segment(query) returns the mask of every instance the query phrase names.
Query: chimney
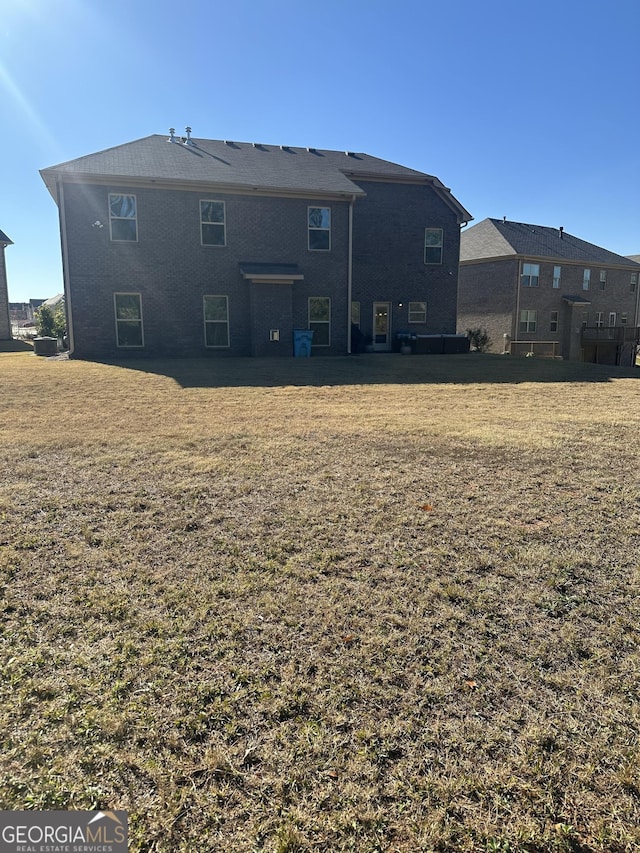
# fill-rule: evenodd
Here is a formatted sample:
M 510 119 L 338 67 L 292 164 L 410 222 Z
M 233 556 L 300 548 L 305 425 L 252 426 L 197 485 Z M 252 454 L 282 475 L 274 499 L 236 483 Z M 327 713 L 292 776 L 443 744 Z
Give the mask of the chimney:
M 563 230 L 564 230 L 563 226 L 560 226 L 559 229 L 559 237 L 562 241 L 563 237 Z

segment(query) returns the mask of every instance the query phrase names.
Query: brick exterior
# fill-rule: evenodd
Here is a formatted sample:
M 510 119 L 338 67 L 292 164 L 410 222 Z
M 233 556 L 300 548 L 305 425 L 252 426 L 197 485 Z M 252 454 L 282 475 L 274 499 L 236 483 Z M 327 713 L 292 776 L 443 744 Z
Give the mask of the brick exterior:
M 292 329 L 308 327 L 308 299 L 314 296 L 331 298 L 331 342 L 329 347 L 313 347 L 313 355 L 336 355 L 348 352 L 351 310 L 348 288 L 349 254 L 349 200 L 222 193 L 211 189 L 198 191 L 140 186 L 64 183 L 67 286 L 73 326 L 73 356 L 110 359 L 140 356 L 261 356 L 293 354 Z M 362 331 L 371 332 L 373 301 L 382 300 L 392 303 L 392 331 L 408 330 L 422 334 L 455 332 L 459 235 L 458 216 L 429 185 L 357 181 L 368 194 L 353 204 L 353 300 L 361 302 Z M 113 299 L 116 292 L 132 292 L 141 294 L 144 330 L 144 348 L 117 348 Z M 138 242 L 132 243 L 110 240 L 108 193 L 135 194 L 137 201 Z M 230 348 L 209 350 L 204 343 L 203 295 L 228 296 Z M 199 199 L 214 199 L 226 202 L 226 247 L 201 246 Z M 304 279 L 280 283 L 255 283 L 242 277 L 241 263 L 296 264 Z M 331 207 L 331 251 L 308 250 L 307 206 Z M 444 228 L 443 261 L 440 265 L 424 265 L 424 227 Z M 408 301 L 427 301 L 427 322 L 408 325 Z M 279 329 L 280 342 L 269 341 L 269 330 Z
M 505 333 L 512 340 L 531 342 L 556 341 L 556 353 L 567 359 L 578 359 L 583 357 L 580 340 L 582 325 L 596 326 L 597 312 L 601 312 L 604 325 L 609 325 L 609 313 L 616 313 L 616 325 L 620 324 L 621 314 L 626 313 L 628 326 L 637 325 L 637 291 L 632 291 L 630 284 L 632 268 L 624 269 L 609 266 L 527 258 L 525 262 L 538 263 L 540 268 L 539 283 L 537 287 L 522 286 L 520 282 L 520 258 L 506 258 L 501 260 L 463 262 L 460 267 L 458 306 L 458 330 L 463 333 L 468 328 L 482 327 L 486 329 L 492 341 L 491 351 L 499 352 L 503 350 Z M 519 328 L 519 317 L 522 310 L 536 311 L 536 332 L 522 332 Z M 590 290 L 583 290 L 583 269 L 591 269 Z M 553 288 L 554 266 L 561 266 L 560 288 Z M 578 297 L 588 300 L 591 304 L 574 304 L 564 297 Z M 552 312 L 558 312 L 558 331 L 551 331 Z M 606 270 L 606 286 L 600 289 L 600 270 Z
M 4 245 L 0 244 L 0 340 L 10 340 L 12 336 L 9 309 L 8 290 L 4 249 Z

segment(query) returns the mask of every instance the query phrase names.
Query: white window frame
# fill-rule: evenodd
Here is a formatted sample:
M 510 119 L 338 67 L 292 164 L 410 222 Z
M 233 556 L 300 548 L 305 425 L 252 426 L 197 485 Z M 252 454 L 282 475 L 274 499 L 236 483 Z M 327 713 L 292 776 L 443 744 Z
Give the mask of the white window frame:
M 599 311 L 595 313 L 595 325 L 597 328 L 601 328 L 604 324 L 604 317 L 603 312 Z
M 621 312 L 620 315 L 620 324 L 623 325 L 627 325 L 628 323 L 628 313 L 626 312 Z
M 608 323 L 609 327 L 615 327 L 616 324 L 617 314 L 616 312 L 609 312 Z
M 582 287 L 583 291 L 589 291 L 590 289 L 591 270 L 586 267 L 583 271 L 583 282 Z
M 536 332 L 537 328 L 537 310 L 531 309 L 524 309 L 520 311 L 519 328 L 520 333 L 532 334 Z
M 559 289 L 561 282 L 561 266 L 554 266 L 553 273 L 553 281 L 552 285 L 553 289 Z
M 308 298 L 308 328 L 311 330 L 317 331 L 319 326 L 327 326 L 327 343 L 317 343 L 315 339 L 316 335 L 314 333 L 314 340 L 312 340 L 312 347 L 331 347 L 331 297 L 325 296 L 312 296 Z M 311 307 L 314 300 L 325 300 L 328 305 L 328 320 L 313 320 L 312 317 Z
M 137 349 L 144 348 L 144 328 L 142 302 L 142 296 L 140 292 L 129 292 L 119 291 L 113 293 L 114 299 L 114 313 L 116 340 L 116 346 L 120 349 Z M 139 318 L 128 319 L 118 317 L 118 296 L 125 296 L 129 297 L 134 296 L 138 297 L 139 309 Z M 138 322 L 140 327 L 140 344 L 120 344 L 119 323 L 129 323 Z
M 427 317 L 427 301 L 415 301 L 408 303 L 408 323 L 426 323 Z M 414 306 L 422 306 L 417 308 Z
M 307 221 L 308 251 L 331 252 L 332 236 L 331 232 L 332 212 L 331 207 L 320 205 L 309 205 L 307 209 Z M 311 210 L 322 210 L 327 211 L 329 224 L 328 227 L 311 226 Z M 311 246 L 311 232 L 316 233 L 328 233 L 328 246 L 320 248 Z
M 109 221 L 110 233 L 110 240 L 113 242 L 134 243 L 138 243 L 137 200 L 137 195 L 130 193 L 108 193 L 108 200 Z M 112 198 L 133 198 L 134 213 L 133 217 L 115 216 L 112 213 Z M 124 239 L 113 236 L 113 222 L 133 221 L 135 228 L 135 239 Z
M 424 265 L 442 265 L 443 261 L 443 252 L 444 232 L 443 228 L 425 227 L 424 240 Z M 427 254 L 428 250 L 432 250 L 435 249 L 439 249 L 439 260 L 427 260 Z M 430 243 L 428 240 L 430 234 L 436 234 L 440 237 L 437 243 Z
M 633 271 L 630 275 L 630 290 L 633 294 L 636 292 L 638 280 L 638 273 Z
M 523 265 L 521 279 L 521 285 L 524 287 L 539 287 L 540 264 L 524 262 Z
M 551 311 L 549 329 L 550 333 L 557 333 L 559 325 L 559 311 Z
M 227 246 L 226 231 L 226 202 L 220 199 L 206 198 L 201 198 L 199 202 L 200 230 L 201 245 L 206 248 L 223 248 Z M 222 221 L 213 222 L 203 220 L 203 214 L 202 205 L 211 203 L 222 204 L 223 210 L 223 217 Z M 217 243 L 205 242 L 204 237 L 204 227 L 207 225 L 213 225 L 218 226 L 222 225 L 223 243 Z
M 229 310 L 229 303 L 228 296 L 223 294 L 205 294 L 203 297 L 203 306 L 204 338 L 205 348 L 210 349 L 228 349 L 230 345 Z M 226 320 L 207 320 L 206 299 L 225 299 L 225 308 Z M 211 344 L 207 343 L 207 324 L 226 325 L 226 344 Z
M 600 270 L 599 276 L 600 290 L 605 290 L 606 288 L 607 276 L 607 271 L 605 270 Z

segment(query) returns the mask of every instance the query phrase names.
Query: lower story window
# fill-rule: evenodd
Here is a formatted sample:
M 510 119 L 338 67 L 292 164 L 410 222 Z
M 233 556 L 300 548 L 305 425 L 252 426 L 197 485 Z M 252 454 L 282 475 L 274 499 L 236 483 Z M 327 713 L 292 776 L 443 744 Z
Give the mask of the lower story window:
M 310 297 L 308 303 L 308 328 L 314 331 L 313 342 L 313 346 L 330 346 L 330 336 L 331 302 L 330 297 Z
M 558 331 L 559 313 L 558 311 L 551 311 L 549 331 L 555 333 Z
M 351 324 L 359 328 L 361 323 L 361 305 L 359 301 L 352 301 L 351 306 Z
M 123 348 L 144 346 L 141 295 L 137 293 L 114 293 L 114 300 L 117 346 Z
M 408 323 L 426 323 L 427 306 L 426 302 L 409 302 L 408 309 Z
M 537 319 L 537 311 L 533 310 L 522 310 L 520 313 L 519 332 L 532 333 L 536 331 Z
M 229 328 L 228 297 L 223 295 L 204 295 L 204 316 L 205 338 L 205 346 L 209 348 L 225 348 L 229 347 Z

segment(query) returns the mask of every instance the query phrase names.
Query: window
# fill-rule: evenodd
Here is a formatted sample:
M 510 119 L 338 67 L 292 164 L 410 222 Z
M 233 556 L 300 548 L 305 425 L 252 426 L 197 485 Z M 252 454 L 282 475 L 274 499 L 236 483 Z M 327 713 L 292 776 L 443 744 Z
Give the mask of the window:
M 426 323 L 427 304 L 426 302 L 409 302 L 408 311 L 408 323 Z
M 583 329 L 587 327 L 588 326 L 589 314 L 586 310 L 585 312 L 582 312 L 581 317 L 581 326 Z
M 611 328 L 612 327 L 616 325 L 616 312 L 610 312 L 609 315 L 609 319 L 608 324 Z
M 584 269 L 583 274 L 583 284 L 582 286 L 584 291 L 588 291 L 590 289 L 590 285 L 591 269 Z
M 554 289 L 559 289 L 561 280 L 561 266 L 554 266 L 553 273 L 553 285 L 552 285 Z
M 331 209 L 326 207 L 308 207 L 308 249 L 314 251 L 329 251 L 331 248 Z
M 622 312 L 620 315 L 620 324 L 625 326 L 628 322 L 628 316 L 627 312 Z
M 137 229 L 136 196 L 132 195 L 109 194 L 110 235 L 112 241 L 122 241 L 137 242 Z
M 330 346 L 330 327 L 331 305 L 329 297 L 310 297 L 308 301 L 308 328 L 314 331 L 312 346 Z
M 424 264 L 441 264 L 443 255 L 443 229 L 439 228 L 425 228 L 425 237 L 424 260 Z
M 203 297 L 204 303 L 204 316 L 205 346 L 209 348 L 225 348 L 229 347 L 229 330 L 228 297 L 216 295 L 206 295 Z
M 630 292 L 635 293 L 637 287 L 638 279 L 638 272 L 633 272 L 635 273 L 631 273 L 630 280 Z
M 521 278 L 521 283 L 523 287 L 538 287 L 539 281 L 539 264 L 524 263 Z
M 549 331 L 553 333 L 557 333 L 558 329 L 559 313 L 558 311 L 551 311 L 550 320 Z
M 606 270 L 600 270 L 599 277 L 600 286 L 600 290 L 605 290 L 606 286 L 607 274 Z
M 603 325 L 603 312 L 596 312 L 595 317 L 595 323 L 596 327 L 602 327 Z
M 114 301 L 116 328 L 116 339 L 118 347 L 144 347 L 141 302 L 141 295 L 137 293 L 114 293 Z
M 537 315 L 537 311 L 533 310 L 521 310 L 520 315 L 519 332 L 532 333 L 536 331 Z
M 200 200 L 201 239 L 202 245 L 211 246 L 226 246 L 225 216 L 225 202 L 214 200 Z
M 359 328 L 361 321 L 361 306 L 359 301 L 353 301 L 351 304 L 351 323 Z

